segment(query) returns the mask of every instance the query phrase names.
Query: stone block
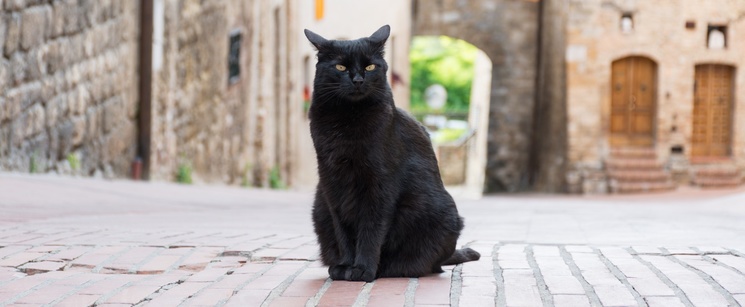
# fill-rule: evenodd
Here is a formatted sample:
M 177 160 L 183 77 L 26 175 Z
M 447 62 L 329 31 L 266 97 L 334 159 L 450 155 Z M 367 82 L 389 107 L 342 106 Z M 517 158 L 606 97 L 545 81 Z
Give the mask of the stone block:
M 55 78 L 47 75 L 41 81 L 41 101 L 45 103 L 45 104 L 56 96 L 56 91 L 57 85 L 55 82 Z
M 52 16 L 48 26 L 49 30 L 50 37 L 54 38 L 59 36 L 64 33 L 65 19 L 65 13 L 67 9 L 68 5 L 61 1 L 54 1 L 52 8 Z
M 71 139 L 73 146 L 79 145 L 83 142 L 86 135 L 86 123 L 85 116 L 78 116 L 71 119 L 73 130 L 72 139 Z
M 0 126 L 0 158 L 6 157 L 9 155 L 10 151 L 10 126 L 5 125 L 7 126 Z
M 27 65 L 26 61 L 26 57 L 21 53 L 14 53 L 10 59 L 10 67 L 9 72 L 11 75 L 8 79 L 12 86 L 20 85 L 26 77 L 27 70 L 26 69 Z
M 91 140 L 97 137 L 99 133 L 102 126 L 100 122 L 102 118 L 101 113 L 101 109 L 97 107 L 92 107 L 87 110 L 86 115 L 87 131 L 88 139 Z
M 90 95 L 88 91 L 86 86 L 78 86 L 76 90 L 70 93 L 68 102 L 70 107 L 70 113 L 74 115 L 80 115 L 84 113 L 88 106 L 90 102 Z
M 135 120 L 139 109 L 138 90 L 136 86 L 131 86 L 126 89 L 121 93 L 122 99 L 126 105 L 126 109 L 128 118 Z
M 85 22 L 85 12 L 83 7 L 79 7 L 77 3 L 72 3 L 66 2 L 63 6 L 62 12 L 64 20 L 64 34 L 74 34 L 78 32 L 84 28 Z
M 125 118 L 122 101 L 120 97 L 115 97 L 109 100 L 103 105 L 104 111 L 103 124 L 104 132 L 108 133 L 121 121 Z
M 24 56 L 26 65 L 24 70 L 24 79 L 27 81 L 32 81 L 41 79 L 46 72 L 46 66 L 42 58 L 45 46 L 40 46 L 40 47 L 28 51 Z
M 130 145 L 134 144 L 135 140 L 129 137 L 130 133 L 128 130 L 131 125 L 127 125 L 119 128 L 111 132 L 105 139 L 105 157 L 106 162 L 110 162 L 118 158 L 124 151 Z
M 63 54 L 64 50 L 61 46 L 60 40 L 64 40 L 65 39 L 59 39 L 51 42 L 47 44 L 43 58 L 47 66 L 47 73 L 52 74 L 56 73 L 64 68 L 65 66 Z
M 5 93 L 6 88 L 9 86 L 10 69 L 10 65 L 8 61 L 0 57 L 0 93 Z M 1 115 L 0 118 L 2 117 Z
M 99 142 L 93 141 L 93 143 L 87 135 L 86 145 L 81 148 L 81 154 L 84 158 L 80 160 L 81 164 L 81 170 L 83 174 L 92 175 L 96 170 L 100 163 L 101 153 L 101 147 Z
M 46 153 L 50 161 L 55 161 L 60 159 L 59 152 L 60 141 L 59 134 L 60 136 L 58 129 L 55 127 L 48 129 L 49 143 L 49 151 Z
M 39 45 L 44 41 L 45 34 L 45 30 L 47 23 L 47 17 L 51 15 L 50 6 L 40 6 L 25 10 L 22 14 L 21 38 L 20 41 L 22 49 L 27 50 Z
M 40 104 L 35 104 L 27 111 L 25 116 L 26 120 L 25 125 L 26 130 L 25 135 L 27 137 L 35 135 L 43 130 L 45 121 L 45 114 L 43 106 Z
M 75 128 L 71 120 L 65 120 L 62 124 L 58 126 L 57 132 L 58 150 L 58 161 L 66 158 L 67 154 L 71 152 L 73 147 L 73 137 Z
M 6 14 L 5 18 L 5 22 L 7 26 L 6 31 L 4 43 L 4 53 L 6 57 L 13 53 L 17 50 L 20 41 L 21 23 L 21 15 L 17 13 L 13 13 L 11 14 Z
M 30 105 L 34 102 L 33 97 L 29 98 L 29 92 L 23 88 L 14 88 L 6 92 L 4 112 L 6 117 L 9 119 L 14 119 L 18 117 L 22 110 L 26 109 Z
M 47 113 L 46 121 L 47 127 L 50 128 L 54 127 L 62 118 L 66 118 L 68 113 L 68 108 L 67 95 L 59 95 L 47 102 L 46 107 L 46 115 Z
M 7 20 L 6 14 L 0 14 L 0 42 L 5 42 L 5 38 L 6 38 L 8 24 L 6 18 Z M 0 0 L 0 9 L 2 6 L 2 0 Z
M 26 5 L 26 0 L 5 0 L 4 7 L 7 10 L 11 10 L 15 11 L 23 9 Z
M 24 124 L 26 120 L 24 114 L 13 119 L 10 127 L 10 131 L 9 142 L 12 148 L 16 148 L 20 147 L 25 137 L 24 132 L 25 134 Z
M 20 112 L 21 108 L 20 90 L 10 90 L 7 94 L 3 102 L 0 106 L 0 110 L 3 114 L 0 117 L 0 122 L 7 120 L 12 120 L 16 118 Z
M 0 96 L 0 125 L 8 118 L 6 108 L 6 101 L 4 97 L 2 96 Z

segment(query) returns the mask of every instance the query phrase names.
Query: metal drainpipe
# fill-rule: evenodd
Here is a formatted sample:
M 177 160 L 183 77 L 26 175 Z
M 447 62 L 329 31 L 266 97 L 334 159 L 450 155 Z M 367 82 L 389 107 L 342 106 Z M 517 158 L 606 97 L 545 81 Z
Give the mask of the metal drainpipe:
M 141 178 L 133 178 L 136 179 L 149 180 L 150 175 L 151 123 L 152 65 L 153 22 L 153 0 L 141 0 L 140 16 L 141 16 L 140 24 L 139 59 L 139 87 L 138 130 L 138 140 L 137 159 L 141 160 Z
M 543 42 L 543 20 L 546 0 L 539 0 L 538 5 L 537 43 L 536 60 L 536 72 L 534 98 L 533 121 L 531 135 L 530 152 L 528 164 L 528 189 L 534 190 L 540 166 L 539 155 L 541 151 L 539 144 L 541 137 L 538 129 L 540 125 L 543 113 L 542 111 L 543 103 L 543 87 L 545 82 L 544 70 L 542 58 Z

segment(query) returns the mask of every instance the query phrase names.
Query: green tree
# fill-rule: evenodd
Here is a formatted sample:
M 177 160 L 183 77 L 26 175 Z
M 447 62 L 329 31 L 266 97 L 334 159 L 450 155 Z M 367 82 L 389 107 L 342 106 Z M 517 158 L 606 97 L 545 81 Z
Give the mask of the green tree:
M 478 51 L 476 47 L 462 40 L 455 39 L 445 36 L 418 36 L 412 40 L 410 55 L 411 71 L 411 108 L 413 112 L 429 112 L 423 92 L 432 84 L 441 84 L 447 89 L 448 95 L 445 111 L 450 112 L 464 113 L 468 111 L 470 100 L 470 94 L 474 71 L 474 62 Z

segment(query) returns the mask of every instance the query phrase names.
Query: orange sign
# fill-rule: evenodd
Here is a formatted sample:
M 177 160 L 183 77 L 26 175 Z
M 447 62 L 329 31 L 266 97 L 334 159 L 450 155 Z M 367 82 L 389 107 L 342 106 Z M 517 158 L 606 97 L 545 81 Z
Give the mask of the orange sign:
M 324 0 L 315 0 L 315 16 L 316 20 L 320 20 L 323 19 L 324 15 Z

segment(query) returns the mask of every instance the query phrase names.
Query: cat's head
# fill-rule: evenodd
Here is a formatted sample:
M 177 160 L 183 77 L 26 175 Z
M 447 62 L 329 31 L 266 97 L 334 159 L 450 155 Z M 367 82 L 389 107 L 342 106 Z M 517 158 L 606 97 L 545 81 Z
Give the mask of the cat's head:
M 328 40 L 317 34 L 305 29 L 305 35 L 318 51 L 318 62 L 316 66 L 315 91 L 314 95 L 322 100 L 333 99 L 339 99 L 357 101 L 370 97 L 385 95 L 388 90 L 386 75 L 387 69 L 387 64 L 384 59 L 384 45 L 390 34 L 390 27 L 386 24 L 370 36 L 354 40 Z

